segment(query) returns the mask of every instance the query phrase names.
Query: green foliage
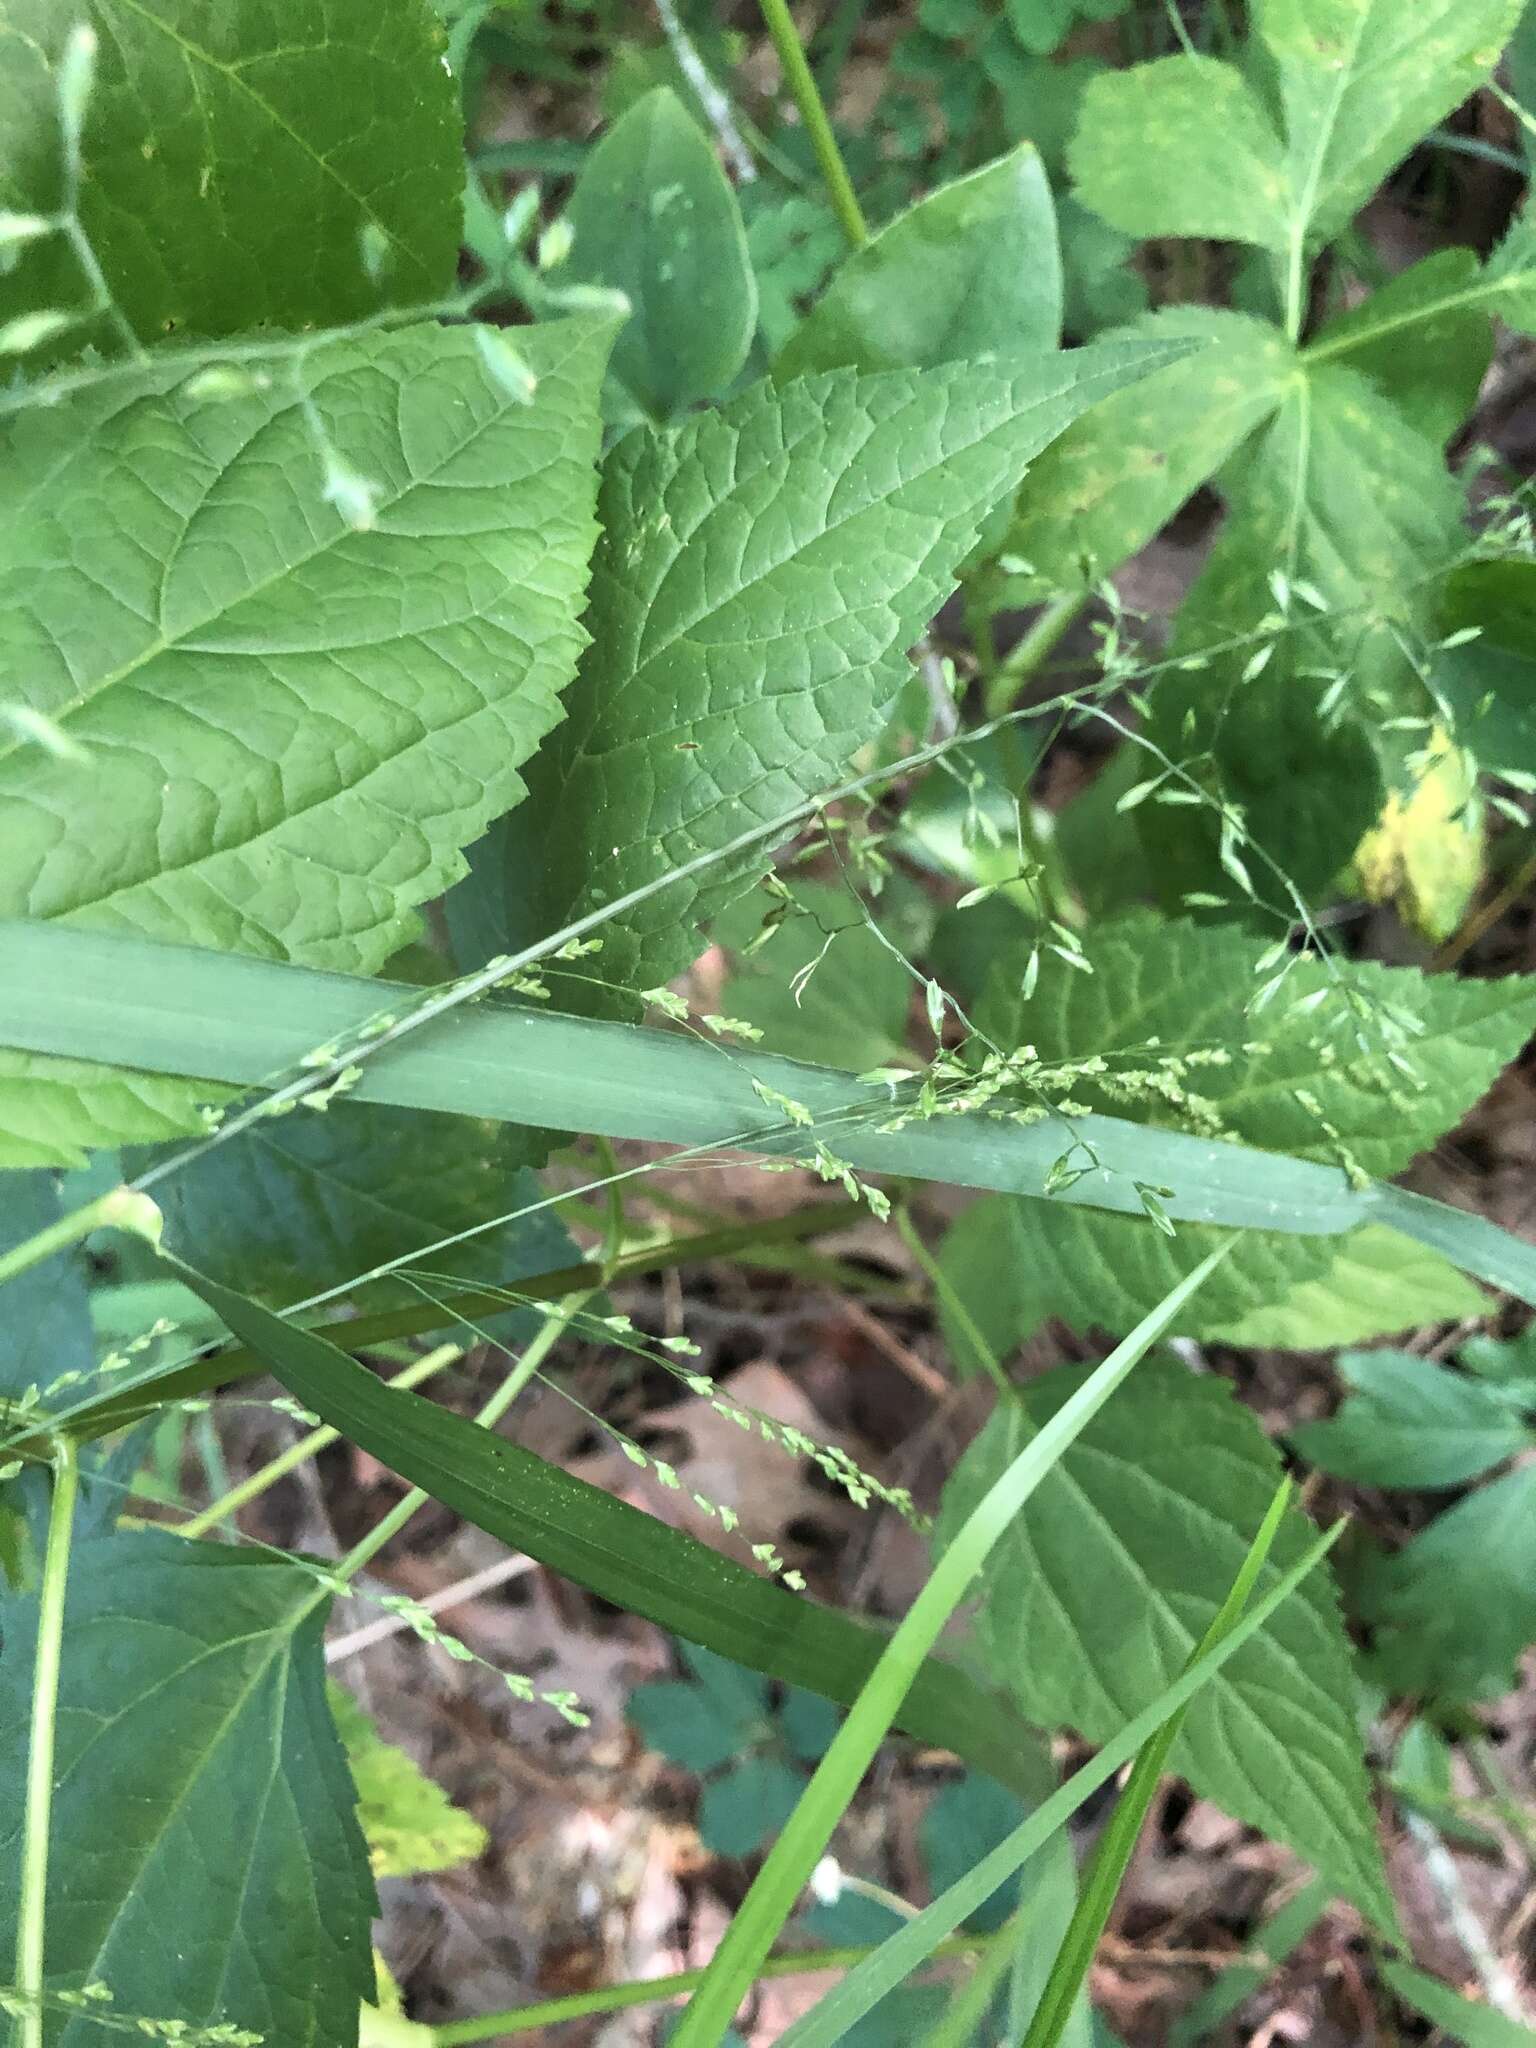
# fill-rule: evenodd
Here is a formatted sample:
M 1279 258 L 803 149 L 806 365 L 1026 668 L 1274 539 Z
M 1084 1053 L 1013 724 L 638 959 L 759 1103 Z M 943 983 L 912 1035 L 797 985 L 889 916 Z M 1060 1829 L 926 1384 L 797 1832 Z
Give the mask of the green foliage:
M 1454 1372 L 1413 1354 L 1377 1351 L 1344 1354 L 1337 1362 L 1338 1370 L 1352 1391 L 1333 1420 L 1303 1424 L 1290 1432 L 1293 1444 L 1316 1468 L 1361 1484 L 1386 1487 L 1451 1488 L 1473 1479 L 1532 1444 L 1532 1435 L 1496 1385 Z
M 632 105 L 588 158 L 564 216 L 574 238 L 563 272 L 576 281 L 623 291 L 633 308 L 614 343 L 609 375 L 620 397 L 620 413 L 663 418 L 725 391 L 743 366 L 757 321 L 756 287 L 737 201 L 699 127 L 672 91 L 660 87 Z
M 1226 1347 L 1326 1349 L 1490 1308 L 1470 1278 L 1536 1303 L 1536 1252 L 1485 1219 L 1391 1186 L 1521 1050 L 1535 986 L 1375 963 L 1468 951 L 1486 847 L 1519 888 L 1535 783 L 1536 543 L 1526 496 L 1467 452 L 1499 321 L 1536 333 L 1536 214 L 1521 212 L 1489 255 L 1438 246 L 1395 277 L 1372 195 L 1496 65 L 1524 92 L 1533 14 L 1510 0 L 1260 0 L 1244 11 L 1106 0 L 920 0 L 863 37 L 858 7 L 823 9 L 807 64 L 783 0 L 754 29 L 695 0 L 652 10 L 344 0 L 219 12 L 173 0 L 0 1 L 0 510 L 0 1398 L 0 1925 L 14 1931 L 17 2048 L 91 2048 L 121 2037 L 347 2048 L 373 1990 L 370 1880 L 478 1856 L 485 1837 L 325 1679 L 320 1633 L 333 1582 L 312 1563 L 117 1526 L 135 1492 L 169 1513 L 206 1468 L 209 1529 L 313 1443 L 232 1491 L 203 1392 L 269 1367 L 295 1403 L 501 1541 L 684 1639 L 689 1679 L 639 1687 L 628 1715 L 649 1744 L 702 1777 L 699 1830 L 718 1855 L 766 1856 L 678 2037 L 718 2041 L 892 1725 L 973 1767 L 929 1805 L 917 1850 L 933 1904 L 901 1915 L 819 1872 L 806 1930 L 881 1943 L 786 2040 L 1091 2039 L 1078 1989 L 1164 1765 L 1292 1849 L 1391 1935 L 1357 1714 L 1358 1686 L 1423 1703 L 1384 1786 L 1441 1823 L 1457 1712 L 1502 1690 L 1536 1630 L 1536 1344 L 1469 1337 L 1448 1367 L 1410 1351 L 1344 1352 L 1337 1414 L 1277 1428 L 1344 1487 L 1462 1494 L 1387 1556 L 1362 1532 L 1342 1548 L 1360 1666 L 1296 1515 L 1232 1633 L 1278 1474 L 1276 1452 L 1220 1379 L 1137 1358 L 1166 1326 Z M 998 1405 L 945 1492 L 946 1548 L 893 1632 L 817 1603 L 740 1506 L 694 1494 L 662 1456 L 620 1436 L 650 1515 L 380 1377 L 369 1345 L 499 1310 L 499 1288 L 559 1299 L 507 1381 L 507 1405 L 594 1288 L 750 1237 L 750 1225 L 657 1245 L 613 1183 L 604 1246 L 583 1261 L 531 1173 L 556 1133 L 589 1141 L 572 1172 L 607 1180 L 614 1137 L 801 1164 L 884 1218 L 880 1174 L 982 1190 L 932 1259 L 905 1207 L 913 1286 L 933 1277 L 955 1371 L 991 1374 Z M 907 1496 L 721 1391 L 615 1318 L 609 1334 L 779 1454 L 805 1458 L 875 1510 Z M 1221 523 L 1181 607 L 1105 582 L 1209 486 Z M 1049 1318 L 1130 1335 L 1101 1365 L 1013 1389 L 998 1360 Z M 1393 1965 L 1398 2000 L 1475 2048 L 1512 2038 L 1501 2018 Z M 1139 1758 L 1078 1915 L 1066 1819 Z M 967 1920 L 983 1957 L 958 1995 L 903 1981 Z M 930 1653 L 988 1554 L 974 1639 L 957 1663 Z M 1068 1726 L 1099 1747 L 1053 1792 L 1041 1733 Z M 269 1306 L 303 1297 L 367 1365 Z M 1435 192 L 1484 141 L 1435 137 Z M 1141 658 L 1142 606 L 1172 616 L 1163 660 Z M 1359 898 L 1396 907 L 1398 931 L 1349 917 Z M 368 2039 L 425 2036 L 395 2005 Z
M 847 366 L 862 371 L 920 369 L 955 360 L 1011 362 L 1058 346 L 1061 326 L 1061 272 L 1053 204 L 1039 152 L 1028 143 L 918 202 L 845 261 L 774 361 L 777 381 Z
M 341 1099 L 323 1113 L 264 1120 L 176 1172 L 165 1190 L 166 1243 L 230 1285 L 280 1301 L 327 1290 L 342 1276 L 364 1275 L 400 1260 L 440 1292 L 439 1282 L 512 1287 L 522 1276 L 576 1263 L 577 1248 L 521 1161 L 526 1149 L 516 1133 L 455 1116 L 414 1113 Z M 402 1294 L 398 1276 L 366 1290 L 373 1303 Z
M 1279 1464 L 1256 1423 L 1220 1385 L 1153 1357 L 1083 1433 L 1017 1518 L 986 1573 L 979 1632 L 1030 1717 L 1102 1740 L 1176 1675 L 1224 1600 L 1279 1481 Z M 1299 1851 L 1384 1928 L 1395 1923 L 1368 1804 L 1359 1739 L 1348 1704 L 1348 1645 L 1332 1594 L 1315 1576 L 1193 1704 L 1174 1752 L 1175 1767 L 1206 1797 Z M 1038 1381 L 995 1414 L 946 1487 L 945 1522 L 950 1528 L 1083 1380 L 1068 1367 Z M 1269 1577 L 1291 1564 L 1306 1546 L 1306 1527 L 1293 1517 L 1276 1542 Z
M 741 891 L 761 853 L 730 855 L 734 841 L 826 786 L 893 702 L 907 673 L 906 650 L 945 596 L 988 511 L 1016 486 L 1027 461 L 1089 403 L 1167 360 L 1154 344 L 1056 356 L 1013 374 L 955 365 L 861 378 L 844 371 L 796 381 L 778 392 L 762 387 L 669 433 L 630 433 L 605 463 L 589 615 L 591 641 L 558 731 L 531 768 L 530 798 L 507 837 L 503 857 L 533 874 L 521 931 L 542 935 L 709 855 L 708 873 L 679 878 L 604 926 L 603 978 L 639 988 L 666 981 L 696 955 L 696 929 Z M 572 1006 L 612 1010 L 612 996 L 576 989 Z
M 1139 914 L 1099 925 L 1084 944 L 1090 974 L 1049 957 L 1028 1000 L 1019 993 L 1023 960 L 999 961 L 977 1020 L 995 1044 L 1032 1046 L 1042 1065 L 1044 1094 L 1159 1124 L 1339 1163 L 1366 1174 L 1396 1173 L 1471 1105 L 1525 1040 L 1530 993 L 1520 982 L 1464 984 L 1360 963 L 1348 970 L 1352 998 L 1319 1007 L 1330 986 L 1320 963 L 1296 957 L 1265 1008 L 1249 1010 L 1264 986 L 1264 950 L 1236 929 L 1164 923 Z M 943 1256 L 950 1279 L 1003 1354 L 1050 1315 L 1081 1328 L 1127 1329 L 1211 1248 L 1220 1233 L 1192 1226 L 1168 1236 L 1152 1219 L 1004 1197 L 977 1204 L 954 1225 Z M 1390 1273 L 1406 1254 L 1401 1242 L 1372 1240 L 1363 1287 L 1349 1289 L 1351 1251 L 1324 1239 L 1248 1232 L 1184 1314 L 1187 1335 L 1216 1335 L 1265 1312 L 1288 1319 L 1262 1326 L 1308 1348 L 1404 1328 L 1415 1300 L 1372 1276 L 1387 1259 Z M 1410 1269 L 1449 1313 L 1469 1302 L 1442 1265 L 1415 1252 Z M 1327 1318 L 1313 1335 L 1294 1318 L 1316 1296 L 1321 1289 Z
M 439 1872 L 477 1859 L 489 1841 L 484 1827 L 450 1801 L 405 1752 L 384 1741 L 363 1709 L 346 1689 L 333 1683 L 327 1687 L 326 1695 L 356 1791 L 357 1814 L 375 1877 L 400 1877 Z
M 8 652 L 34 711 L 63 726 L 92 762 L 92 834 L 61 837 L 78 801 L 78 763 L 14 739 L 0 768 L 10 832 L 3 901 L 10 914 L 76 918 L 153 935 L 373 972 L 416 930 L 415 908 L 461 872 L 460 848 L 523 792 L 519 769 L 552 724 L 584 636 L 577 615 L 591 541 L 597 390 L 611 329 L 591 318 L 538 328 L 518 348 L 538 391 L 513 393 L 470 332 L 427 328 L 316 347 L 289 380 L 237 397 L 212 395 L 174 363 L 12 420 L 7 458 L 11 510 L 0 568 Z M 186 1091 L 124 1080 L 9 1066 L 0 1087 L 0 1159 L 196 1127 Z M 88 506 L 94 552 L 81 560 L 71 537 Z
M 410 304 L 440 295 L 453 279 L 462 175 L 454 85 L 440 62 L 441 33 L 426 0 L 285 0 L 213 15 L 192 0 L 99 0 L 90 11 L 99 37 L 93 89 L 79 111 L 79 210 L 87 245 L 120 316 L 138 337 L 242 334 L 262 325 L 295 330 L 359 319 L 387 303 Z M 79 52 L 70 63 L 71 35 L 87 11 L 40 0 L 8 0 L 0 18 L 0 206 L 50 217 L 73 204 L 66 81 L 79 97 Z M 71 314 L 70 348 L 117 339 L 75 242 L 60 233 L 28 242 L 0 288 L 0 322 L 43 307 Z
M 55 1757 L 54 1829 L 69 1851 L 50 1865 L 47 1962 L 49 1991 L 107 1983 L 113 2002 L 101 2014 L 50 2012 L 44 2037 L 57 2048 L 110 2048 L 122 2038 L 115 2017 L 235 2024 L 299 2048 L 326 2048 L 356 2038 L 358 2003 L 374 1989 L 367 1921 L 376 1908 L 350 1781 L 326 1700 L 321 1636 L 328 1596 L 311 1571 L 278 1557 L 187 1544 L 168 1534 L 106 1535 L 77 1544 L 72 1562 Z M 13 1928 L 37 1602 L 31 1597 L 5 1602 L 0 1694 L 0 1924 Z

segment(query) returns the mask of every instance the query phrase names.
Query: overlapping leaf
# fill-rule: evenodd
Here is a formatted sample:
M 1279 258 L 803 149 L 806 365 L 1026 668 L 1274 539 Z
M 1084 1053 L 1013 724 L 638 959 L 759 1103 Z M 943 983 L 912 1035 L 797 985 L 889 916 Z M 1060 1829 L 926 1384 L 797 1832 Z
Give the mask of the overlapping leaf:
M 986 1572 L 980 1628 L 995 1668 L 1006 1674 L 1027 1714 L 1048 1726 L 1070 1726 L 1102 1742 L 1178 1675 L 1224 1598 L 1279 1482 L 1279 1461 L 1256 1422 L 1221 1384 L 1154 1357 L 1145 1362 L 1081 1435 L 1017 1517 Z M 1174 1753 L 1174 1766 L 1206 1797 L 1288 1845 L 1327 1874 L 1378 1925 L 1391 1929 L 1395 1918 L 1375 1837 L 1360 1742 L 1352 1716 L 1349 1648 L 1330 1583 L 1317 1572 L 1193 1702 Z M 1076 1390 L 1084 1374 L 1070 1367 L 1038 1381 L 996 1413 L 946 1488 L 945 1525 L 953 1528 L 1036 1429 Z M 1297 1516 L 1279 1535 L 1261 1585 L 1296 1562 L 1312 1534 Z
M 463 870 L 459 848 L 523 793 L 519 768 L 553 723 L 583 638 L 578 616 L 593 533 L 597 397 L 610 326 L 584 319 L 533 329 L 518 345 L 539 386 L 528 403 L 497 374 L 471 331 L 421 328 L 318 348 L 300 370 L 239 398 L 220 397 L 173 363 L 13 420 L 5 453 L 7 516 L 0 548 L 3 689 L 61 727 L 87 759 L 60 757 L 14 733 L 0 751 L 0 800 L 7 814 L 6 909 L 372 972 L 412 933 L 414 908 Z M 186 1094 L 30 1065 L 0 1079 L 5 1162 L 186 1127 Z
M 82 219 L 115 300 L 139 336 L 228 335 L 269 325 L 297 330 L 354 320 L 386 305 L 429 301 L 450 286 L 457 250 L 462 166 L 456 89 L 440 59 L 442 34 L 427 0 L 270 0 L 270 5 L 211 9 L 195 0 L 98 0 L 90 10 L 39 0 L 8 0 L 0 15 L 0 206 L 51 215 L 64 199 L 58 68 L 70 31 L 89 14 L 99 35 L 97 73 L 83 132 Z M 94 311 L 79 259 L 60 235 L 27 244 L 14 271 L 0 277 L 0 320 L 37 308 Z M 116 336 L 89 317 L 68 336 L 71 347 Z
M 1014 374 L 955 365 L 864 378 L 844 371 L 750 391 L 727 407 L 663 434 L 636 430 L 606 462 L 589 620 L 592 639 L 557 740 L 541 750 L 530 777 L 531 801 L 476 865 L 494 880 L 498 860 L 526 879 L 525 929 L 542 934 L 733 841 L 843 777 L 857 749 L 875 735 L 909 670 L 905 652 L 944 598 L 986 512 L 1016 486 L 1027 460 L 1091 403 L 1173 358 L 1174 345 L 1120 344 L 1050 357 Z M 752 861 L 736 856 L 673 884 L 604 929 L 603 978 L 639 988 L 665 980 L 694 957 L 696 927 L 738 893 Z M 599 1006 L 614 999 L 577 991 L 572 1000 Z
M 71 1570 L 57 1728 L 53 1827 L 59 1848 L 50 1862 L 46 1928 L 49 1989 L 105 1983 L 113 2000 L 100 2014 L 51 2011 L 44 2032 L 50 2048 L 114 2048 L 137 2020 L 237 2025 L 295 2048 L 330 2048 L 357 2040 L 359 2000 L 374 1993 L 369 1919 L 377 1909 L 348 1774 L 326 1701 L 321 1635 L 326 1599 L 311 1571 L 271 1555 L 186 1543 L 165 1533 L 102 1536 L 77 1544 Z M 32 1598 L 6 1603 L 0 1686 L 0 1924 L 14 1928 L 36 1613 Z
M 1003 365 L 1059 346 L 1062 290 L 1061 262 L 1050 186 L 1037 149 L 1027 141 L 1005 156 L 927 195 L 844 261 L 808 316 L 791 336 L 773 366 L 777 381 L 847 366 L 866 371 L 921 368 L 948 361 L 996 362 Z

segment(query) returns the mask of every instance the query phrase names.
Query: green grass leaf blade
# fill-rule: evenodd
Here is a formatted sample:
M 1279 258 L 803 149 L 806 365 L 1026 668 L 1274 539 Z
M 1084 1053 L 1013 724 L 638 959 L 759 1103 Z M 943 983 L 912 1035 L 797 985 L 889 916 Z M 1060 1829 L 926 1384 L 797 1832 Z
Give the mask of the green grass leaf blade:
M 923 1963 L 933 1950 L 1053 1835 L 1088 1798 L 1132 1760 L 1167 1717 L 1186 1704 L 1297 1588 L 1337 1540 L 1342 1524 L 1313 1544 L 1304 1557 L 1240 1620 L 1225 1639 L 1194 1664 L 1035 1811 L 1010 1837 L 893 1936 L 784 2034 L 777 2048 L 831 2048 L 865 2013 Z
M 1072 1920 L 1022 2048 L 1057 2048 L 1088 1972 L 1156 1793 L 1187 1708 L 1180 1708 L 1163 1723 L 1139 1754 L 1086 1873 Z M 1224 1603 L 1212 1621 L 1190 1662 L 1195 1662 L 1223 1640 L 1242 1613 L 1268 1557 L 1290 1501 L 1292 1483 L 1283 1479 Z
M 368 1453 L 478 1527 L 613 1603 L 746 1666 L 848 1705 L 856 1698 L 887 1644 L 884 1632 L 793 1594 L 685 1534 L 550 1465 L 522 1448 L 410 1392 L 390 1389 L 330 1344 L 185 1266 L 178 1269 L 185 1280 L 298 1400 Z M 939 1659 L 925 1661 L 901 1714 L 901 1726 L 919 1739 L 951 1747 L 980 1768 L 1032 1796 L 1040 1790 L 1036 1735 L 1002 1701 Z
M 678 2048 L 704 2048 L 718 2040 L 744 1998 L 879 1747 L 919 1669 L 987 1559 L 1023 1505 L 1069 1445 L 1117 1389 L 1226 1252 L 1224 1246 L 1211 1254 L 1109 1355 L 1088 1380 L 1017 1455 L 956 1532 L 889 1644 L 779 1837 L 730 1926 L 674 2038 Z

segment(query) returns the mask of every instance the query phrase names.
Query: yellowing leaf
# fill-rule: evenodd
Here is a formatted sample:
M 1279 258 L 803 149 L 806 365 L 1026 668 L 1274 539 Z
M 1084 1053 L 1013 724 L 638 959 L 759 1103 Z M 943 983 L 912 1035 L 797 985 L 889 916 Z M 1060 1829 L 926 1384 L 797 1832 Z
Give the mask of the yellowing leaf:
M 1443 729 L 1435 728 L 1427 750 L 1430 757 L 1415 786 L 1406 794 L 1391 790 L 1381 821 L 1363 840 L 1354 858 L 1361 889 L 1375 903 L 1397 902 L 1405 920 L 1431 941 L 1442 942 L 1457 929 L 1477 888 L 1482 870 L 1483 810 L 1477 795 L 1475 766 L 1466 752 L 1453 744 Z

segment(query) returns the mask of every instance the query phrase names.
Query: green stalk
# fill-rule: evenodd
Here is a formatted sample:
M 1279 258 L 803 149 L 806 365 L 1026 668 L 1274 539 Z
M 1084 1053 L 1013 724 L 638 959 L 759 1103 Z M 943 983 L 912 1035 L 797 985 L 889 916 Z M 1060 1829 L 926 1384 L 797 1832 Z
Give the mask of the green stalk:
M 898 1234 L 931 1284 L 942 1310 L 953 1322 L 980 1365 L 1006 1400 L 1014 1400 L 1015 1392 L 1004 1368 L 971 1312 L 918 1233 L 904 1205 L 895 1215 Z
M 667 2001 L 698 1989 L 706 1973 L 700 1968 L 667 1976 L 599 1988 L 464 2021 L 417 2029 L 414 2038 L 421 2048 L 467 2048 L 505 2036 L 539 2031 L 568 2021 Z M 851 1968 L 873 1952 L 873 1944 L 779 1954 L 767 1958 L 757 1974 L 761 1980 Z M 966 1956 L 984 1955 L 1001 1938 L 997 1935 L 963 1935 L 937 1945 L 929 1958 L 934 1964 Z M 364 2045 L 368 2048 L 369 2038 L 365 2013 Z
M 1035 674 L 1088 602 L 1088 592 L 1064 595 L 1053 600 L 987 680 L 984 698 L 984 716 L 990 720 L 1004 716 L 1013 706 L 1022 688 Z
M 77 1454 L 73 1443 L 61 1439 L 55 1451 L 52 1494 L 39 1603 L 29 1737 L 26 1806 L 22 1851 L 15 1975 L 21 2005 L 19 2048 L 44 2048 L 43 2004 L 46 1908 L 58 1695 L 67 1580 L 78 1484 Z
M 78 1243 L 99 1228 L 114 1227 L 159 1243 L 161 1212 L 149 1197 L 122 1186 L 63 1216 L 0 1257 L 0 1284 Z
M 1224 1242 L 1166 1296 L 1036 1434 L 984 1496 L 948 1545 L 909 1611 L 891 1638 L 775 1843 L 715 1955 L 673 2038 L 673 2048 L 716 2048 L 771 1949 L 934 1644 L 991 1553 L 1038 1485 L 1231 1248 Z
M 1106 1925 L 1187 1710 L 1187 1705 L 1170 1716 L 1142 1749 L 1085 1874 L 1076 1906 L 1022 2048 L 1058 2048 Z M 1271 1549 L 1293 1492 L 1289 1478 L 1283 1480 L 1226 1598 L 1186 1664 L 1186 1672 L 1220 1643 L 1238 1621 Z
M 192 1539 L 202 1537 L 219 1524 L 226 1521 L 292 1471 L 340 1439 L 340 1431 L 323 1424 L 302 1437 L 189 1520 L 178 1525 L 178 1533 Z M 463 1357 L 463 1347 L 444 1343 L 389 1378 L 388 1385 L 393 1388 L 414 1388 Z
M 869 230 L 788 7 L 787 0 L 760 0 L 760 11 L 782 67 L 783 74 L 810 139 L 830 201 L 849 246 L 857 250 L 869 240 Z
M 497 1423 L 517 1399 L 586 1302 L 590 1300 L 595 1289 L 569 1296 L 557 1306 L 524 1350 L 503 1382 L 474 1418 L 477 1425 L 489 1429 Z M 353 1579 L 432 1497 L 424 1488 L 414 1488 L 337 1564 L 333 1576 L 344 1583 Z

